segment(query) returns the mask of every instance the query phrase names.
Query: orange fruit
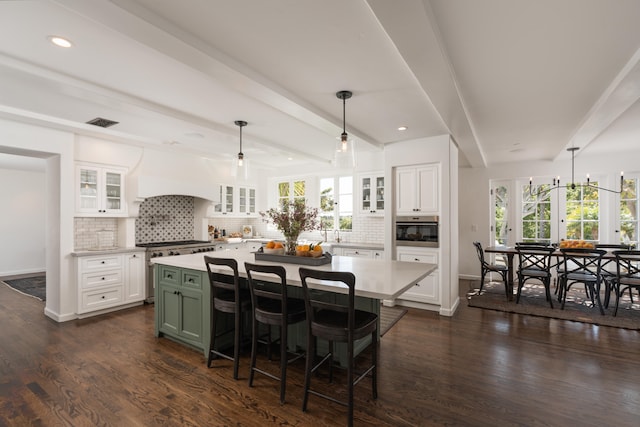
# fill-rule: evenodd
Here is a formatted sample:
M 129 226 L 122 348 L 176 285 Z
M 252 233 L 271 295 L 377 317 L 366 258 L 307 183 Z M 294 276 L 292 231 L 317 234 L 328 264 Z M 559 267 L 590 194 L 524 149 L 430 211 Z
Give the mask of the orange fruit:
M 275 248 L 275 244 L 276 245 L 274 241 L 269 241 L 265 246 L 266 248 L 271 249 Z
M 278 249 L 282 248 L 284 247 L 282 243 L 278 242 L 274 243 L 274 244 L 273 248 Z
M 313 250 L 317 252 L 318 251 L 322 251 L 322 247 L 320 245 L 316 245 Z

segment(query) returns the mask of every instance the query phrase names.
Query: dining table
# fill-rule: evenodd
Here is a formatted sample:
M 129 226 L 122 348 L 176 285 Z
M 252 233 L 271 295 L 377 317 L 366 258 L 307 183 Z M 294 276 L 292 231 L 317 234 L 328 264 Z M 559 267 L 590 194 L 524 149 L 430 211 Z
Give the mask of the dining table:
M 491 246 L 484 247 L 484 253 L 489 253 L 503 255 L 506 257 L 508 287 L 513 290 L 515 282 L 515 278 L 514 278 L 516 270 L 514 264 L 515 255 L 518 253 L 516 247 L 503 245 L 495 245 Z M 607 261 L 603 264 L 603 268 L 611 262 L 615 260 L 615 257 L 612 251 L 608 250 L 602 258 Z M 552 254 L 558 260 L 555 265 L 559 264 L 560 259 L 563 255 L 561 251 L 557 248 Z M 509 292 L 509 300 L 513 300 L 513 292 Z

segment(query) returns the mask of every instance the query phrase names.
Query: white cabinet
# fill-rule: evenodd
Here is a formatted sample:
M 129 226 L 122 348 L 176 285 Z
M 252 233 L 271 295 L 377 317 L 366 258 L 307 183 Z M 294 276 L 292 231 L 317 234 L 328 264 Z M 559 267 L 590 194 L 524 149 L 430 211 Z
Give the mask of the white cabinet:
M 412 287 L 399 297 L 401 299 L 424 303 L 435 304 L 440 304 L 439 275 L 439 269 L 436 270 Z M 397 261 L 416 262 L 438 264 L 439 260 L 439 249 L 406 247 L 397 247 Z
M 124 261 L 124 278 L 125 276 L 124 288 L 125 292 L 124 296 L 126 302 L 142 301 L 145 297 L 145 260 L 145 251 L 139 251 L 141 252 L 127 253 L 123 255 Z
M 126 215 L 124 177 L 127 169 L 115 167 L 105 167 L 94 165 L 80 163 L 76 165 L 76 216 L 122 216 Z
M 367 249 L 352 247 L 344 247 L 340 248 L 334 248 L 334 255 L 358 257 L 374 259 L 378 259 L 380 260 L 384 258 L 384 251 L 376 249 Z M 335 252 L 338 251 L 338 253 Z
M 358 209 L 361 215 L 381 216 L 384 215 L 385 203 L 384 175 L 382 171 L 378 173 L 360 175 L 358 180 L 359 186 Z
M 256 192 L 254 188 L 248 187 L 238 187 L 238 213 L 241 215 L 251 216 L 256 214 Z
M 77 281 L 77 314 L 83 314 L 124 305 L 129 306 L 133 303 L 140 303 L 144 300 L 145 268 L 145 251 L 138 251 L 129 253 L 116 253 L 104 255 L 80 256 L 76 259 Z
M 419 212 L 425 214 L 439 214 L 439 165 L 435 164 L 417 166 L 407 166 L 397 167 L 395 171 L 395 179 L 396 215 L 411 215 Z
M 214 208 L 214 215 L 234 216 L 239 217 L 256 216 L 257 212 L 256 205 L 256 192 L 255 188 L 249 187 L 238 187 L 230 185 L 220 185 L 220 203 L 216 204 Z
M 215 205 L 214 212 L 217 215 L 231 215 L 234 210 L 234 187 L 230 185 L 220 185 L 220 192 L 219 203 Z

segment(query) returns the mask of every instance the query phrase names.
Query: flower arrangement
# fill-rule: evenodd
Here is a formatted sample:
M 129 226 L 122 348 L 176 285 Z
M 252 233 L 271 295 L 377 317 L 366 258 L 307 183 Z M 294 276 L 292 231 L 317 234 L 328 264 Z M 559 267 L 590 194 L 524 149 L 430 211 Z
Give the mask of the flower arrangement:
M 303 231 L 310 231 L 318 228 L 318 208 L 307 207 L 305 199 L 298 199 L 286 203 L 279 209 L 272 208 L 264 212 L 260 212 L 263 221 L 268 222 L 272 222 L 284 236 L 286 241 L 286 253 L 289 255 L 295 255 L 295 249 L 298 237 Z

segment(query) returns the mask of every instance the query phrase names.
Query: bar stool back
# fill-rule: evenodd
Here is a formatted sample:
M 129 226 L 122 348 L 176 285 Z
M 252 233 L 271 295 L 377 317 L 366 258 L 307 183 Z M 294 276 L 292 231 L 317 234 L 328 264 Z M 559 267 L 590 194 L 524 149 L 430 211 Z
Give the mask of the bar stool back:
M 251 299 L 248 289 L 241 289 L 237 263 L 236 259 L 203 256 L 207 270 L 211 288 L 212 307 L 211 320 L 211 332 L 207 366 L 211 367 L 212 360 L 216 356 L 233 361 L 234 365 L 233 378 L 238 380 L 240 342 L 242 337 L 242 315 L 251 311 Z M 233 342 L 234 350 L 233 357 L 215 348 L 216 339 L 225 334 L 226 332 L 217 333 L 219 313 L 228 313 L 234 315 L 234 337 Z M 217 272 L 212 269 L 225 266 L 231 275 Z
M 355 309 L 355 276 L 349 272 L 339 272 L 309 269 L 301 267 L 299 271 L 303 287 L 307 316 L 307 354 L 304 385 L 303 412 L 307 409 L 308 397 L 310 393 L 348 407 L 348 425 L 353 426 L 353 386 L 370 373 L 372 381 L 372 390 L 373 398 L 377 399 L 377 373 L 378 315 L 372 313 Z M 333 342 L 343 342 L 347 344 L 347 364 L 348 398 L 347 403 L 331 396 L 310 389 L 311 374 L 326 362 L 329 362 L 329 381 L 332 382 L 333 352 Z M 335 282 L 348 286 L 348 298 L 346 303 L 341 303 L 338 297 L 335 302 L 328 302 L 319 298 L 315 292 L 310 288 L 308 279 Z M 361 373 L 355 373 L 355 366 L 354 341 L 364 337 L 371 335 L 371 364 Z M 315 365 L 315 361 L 317 338 L 327 340 L 329 345 L 328 353 Z
M 258 372 L 273 379 L 280 381 L 280 401 L 284 404 L 285 398 L 287 364 L 302 357 L 300 354 L 288 361 L 287 345 L 288 341 L 288 326 L 305 320 L 306 314 L 304 300 L 288 297 L 285 268 L 277 265 L 261 265 L 245 262 L 245 269 L 247 273 L 253 311 L 252 334 L 252 345 L 249 378 L 249 386 L 253 386 L 254 373 Z M 267 325 L 267 327 L 278 326 L 280 331 L 280 376 L 278 377 L 262 369 L 256 367 L 259 329 L 259 323 Z M 269 283 L 261 283 L 255 276 L 265 276 L 270 277 Z M 272 342 L 270 338 L 268 344 L 270 348 Z

